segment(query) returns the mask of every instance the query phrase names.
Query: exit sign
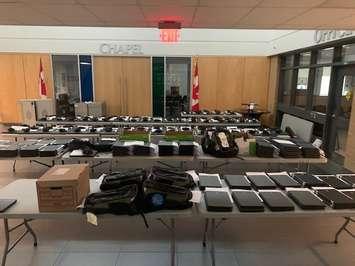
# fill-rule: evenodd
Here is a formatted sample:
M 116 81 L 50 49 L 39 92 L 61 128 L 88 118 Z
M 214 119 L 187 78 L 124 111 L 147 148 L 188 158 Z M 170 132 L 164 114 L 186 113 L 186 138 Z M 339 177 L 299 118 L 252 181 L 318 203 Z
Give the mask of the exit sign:
M 180 34 L 180 29 L 160 29 L 160 41 L 162 42 L 166 42 L 170 43 L 179 42 L 180 40 L 181 35 Z

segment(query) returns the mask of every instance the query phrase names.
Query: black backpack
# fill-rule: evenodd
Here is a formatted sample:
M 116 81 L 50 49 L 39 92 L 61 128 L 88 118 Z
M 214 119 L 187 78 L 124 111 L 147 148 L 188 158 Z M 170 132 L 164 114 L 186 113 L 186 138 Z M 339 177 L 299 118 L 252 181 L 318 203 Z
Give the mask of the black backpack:
M 204 135 L 201 141 L 201 145 L 204 152 L 212 155 L 216 157 L 220 157 L 225 158 L 234 157 L 238 154 L 239 150 L 238 146 L 234 140 L 233 136 L 228 130 L 222 129 L 216 130 L 207 130 Z
M 153 166 L 149 175 L 150 180 L 169 185 L 187 188 L 194 188 L 196 184 L 195 183 L 192 177 L 192 176 L 185 172 L 154 166 Z
M 104 191 L 116 189 L 126 185 L 130 185 L 135 184 L 141 187 L 143 182 L 146 178 L 146 171 L 143 169 L 138 168 L 140 169 L 127 170 L 123 170 L 118 172 L 114 172 L 105 176 L 100 186 L 100 190 Z

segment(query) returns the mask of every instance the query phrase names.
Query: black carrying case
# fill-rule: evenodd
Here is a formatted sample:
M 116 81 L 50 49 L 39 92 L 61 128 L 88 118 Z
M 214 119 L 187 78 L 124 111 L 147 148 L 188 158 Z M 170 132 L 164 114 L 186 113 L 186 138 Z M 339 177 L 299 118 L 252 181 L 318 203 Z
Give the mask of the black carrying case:
M 4 158 L 7 157 L 17 157 L 18 155 L 18 146 L 15 144 L 9 144 L 7 145 L 0 145 L 0 157 Z
M 251 183 L 253 188 L 257 190 L 264 189 L 274 189 L 276 188 L 276 184 L 265 174 L 255 175 L 257 174 L 247 174 L 247 178 L 249 179 Z
M 340 178 L 351 185 L 353 186 L 351 187 L 355 187 L 355 175 L 341 175 Z
M 221 188 L 222 186 L 222 184 L 219 177 L 214 175 L 200 175 L 199 178 L 199 186 L 200 190 L 205 190 L 206 187 L 215 188 Z
M 264 206 L 262 202 L 255 192 L 250 190 L 246 191 L 233 191 L 232 193 L 232 197 L 239 210 L 242 212 L 263 212 L 264 210 Z
M 179 147 L 174 144 L 177 142 L 163 141 L 159 141 L 158 144 L 159 156 L 172 156 L 178 153 Z
M 343 193 L 333 188 L 328 188 L 330 189 L 321 189 L 315 190 L 316 194 L 321 198 L 322 198 L 325 203 L 334 209 L 350 209 L 355 208 L 355 200 L 351 198 Z
M 307 188 L 316 187 L 327 187 L 328 185 L 323 181 L 313 175 L 305 173 L 294 173 L 292 177 L 298 182 L 300 183 L 302 187 L 309 187 Z
M 342 180 L 334 175 L 326 175 L 322 176 L 319 176 L 317 177 L 326 183 L 330 186 L 337 189 L 351 189 L 352 187 L 352 185 Z
M 189 156 L 193 156 L 194 154 L 195 146 L 193 141 L 180 141 L 179 144 L 179 155 Z
M 242 189 L 251 190 L 251 185 L 250 183 L 244 175 L 224 175 L 224 179 L 230 189 Z
M 294 210 L 294 206 L 290 199 L 280 191 L 260 191 L 259 194 L 266 206 L 272 211 L 292 211 Z
M 45 147 L 45 145 L 41 144 L 34 144 L 30 145 L 26 145 L 19 148 L 19 155 L 22 157 L 35 157 L 39 156 L 39 151 L 40 149 Z
M 49 145 L 44 147 L 39 150 L 39 156 L 42 157 L 52 157 L 56 156 L 64 151 L 65 146 L 63 145 Z
M 204 194 L 205 202 L 207 210 L 213 212 L 231 212 L 233 209 L 233 203 L 232 203 L 229 195 L 228 192 L 222 191 L 206 191 Z
M 309 191 L 301 190 L 291 190 L 287 192 L 288 195 L 301 209 L 306 210 L 320 210 L 325 208 L 325 205 L 320 198 L 316 196 L 313 192 Z
M 273 174 L 272 173 L 267 175 L 282 189 L 284 189 L 288 187 L 301 187 L 301 186 L 297 181 L 290 177 L 287 173 Z
M 124 145 L 124 142 L 117 142 L 113 144 L 112 149 L 112 155 L 115 156 L 126 156 L 130 155 L 131 148 L 132 147 L 128 145 Z

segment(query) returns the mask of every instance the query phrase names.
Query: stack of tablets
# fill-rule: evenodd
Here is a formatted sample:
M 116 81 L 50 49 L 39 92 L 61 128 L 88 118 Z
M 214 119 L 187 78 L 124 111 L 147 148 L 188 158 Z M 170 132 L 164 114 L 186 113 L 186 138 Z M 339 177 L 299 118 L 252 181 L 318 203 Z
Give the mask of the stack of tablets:
M 179 151 L 179 145 L 177 142 L 169 141 L 159 141 L 158 145 L 159 151 L 159 156 L 168 156 L 177 155 Z
M 274 157 L 275 150 L 275 146 L 271 144 L 271 143 L 264 140 L 259 140 L 259 138 L 256 142 L 256 156 L 261 157 L 267 158 L 271 158 Z
M 278 139 L 271 139 L 271 141 L 280 151 L 280 156 L 287 158 L 298 158 L 302 156 L 302 152 L 299 146 L 292 142 L 288 140 Z

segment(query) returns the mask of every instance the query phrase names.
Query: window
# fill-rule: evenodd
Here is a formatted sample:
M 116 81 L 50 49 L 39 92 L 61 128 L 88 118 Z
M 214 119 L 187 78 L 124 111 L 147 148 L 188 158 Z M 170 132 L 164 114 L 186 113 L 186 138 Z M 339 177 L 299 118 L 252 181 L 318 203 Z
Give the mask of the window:
M 302 53 L 300 54 L 299 63 L 300 66 L 309 65 L 311 61 L 311 52 L 304 52 L 306 53 Z
M 351 44 L 347 45 L 343 45 L 342 48 L 342 61 L 347 62 L 351 61 L 355 61 L 355 44 Z
M 312 110 L 318 112 L 322 113 L 326 113 L 327 111 L 328 97 L 329 93 L 330 79 L 331 71 L 331 67 L 321 67 L 316 69 L 315 74 L 315 78 L 313 95 L 312 106 Z
M 282 79 L 282 85 L 280 88 L 282 91 L 281 99 L 280 99 L 282 103 L 283 103 L 289 106 L 291 97 L 292 81 L 292 76 L 293 70 L 286 70 L 282 72 L 283 81 Z
M 75 55 L 53 55 L 52 58 L 54 85 L 54 87 L 56 100 L 57 114 L 63 116 L 70 116 L 74 115 L 74 103 L 79 102 L 80 100 L 80 91 L 78 67 L 78 57 Z
M 168 118 L 174 117 L 178 117 L 182 111 L 188 111 L 190 107 L 189 108 L 190 98 L 190 88 L 191 66 L 191 58 L 181 57 L 166 57 L 166 65 L 165 104 L 165 116 Z
M 292 55 L 287 55 L 289 56 L 284 56 L 282 59 L 282 65 L 285 67 L 292 67 L 294 62 L 294 56 Z
M 297 81 L 295 99 L 295 106 L 299 107 L 304 108 L 306 107 L 307 99 L 308 79 L 309 75 L 309 69 L 307 68 L 303 69 L 300 69 L 298 70 Z
M 321 64 L 332 63 L 333 60 L 334 48 L 326 48 L 328 49 L 323 49 L 318 51 L 317 56 L 317 64 Z

